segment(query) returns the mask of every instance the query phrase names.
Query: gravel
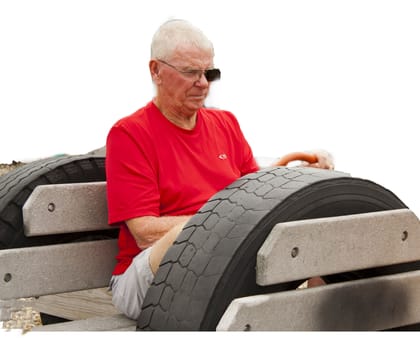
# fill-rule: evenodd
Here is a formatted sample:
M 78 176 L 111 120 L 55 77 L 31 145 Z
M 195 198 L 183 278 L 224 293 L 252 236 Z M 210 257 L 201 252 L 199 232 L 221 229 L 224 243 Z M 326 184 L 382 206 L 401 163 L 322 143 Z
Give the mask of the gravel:
M 5 174 L 14 169 L 20 166 L 27 164 L 19 161 L 12 161 L 12 163 L 10 164 L 0 164 L 0 176 Z

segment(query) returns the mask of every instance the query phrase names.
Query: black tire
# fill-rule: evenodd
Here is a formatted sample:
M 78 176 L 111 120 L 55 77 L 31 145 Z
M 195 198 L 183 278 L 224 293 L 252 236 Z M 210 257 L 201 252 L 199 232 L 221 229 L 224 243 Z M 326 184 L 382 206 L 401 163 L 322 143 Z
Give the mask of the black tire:
M 402 208 L 406 207 L 393 193 L 370 181 L 349 177 L 344 173 L 307 168 L 292 168 L 280 167 L 265 169 L 246 176 L 238 180 L 217 194 L 191 219 L 165 256 L 144 301 L 141 314 L 137 322 L 137 330 L 214 330 L 227 307 L 234 298 L 296 288 L 302 281 L 266 287 L 256 285 L 255 269 L 257 252 L 271 230 L 276 223 L 296 220 L 362 213 Z M 341 278 L 352 278 L 347 275 Z
M 31 193 L 38 185 L 49 184 L 75 183 L 105 181 L 105 158 L 91 155 L 81 155 L 79 156 L 65 156 L 48 158 L 29 163 L 6 174 L 0 177 L 0 249 L 4 249 L 72 242 L 77 240 L 86 239 L 86 233 L 66 234 L 31 237 L 25 237 L 23 230 L 23 225 L 22 208 Z M 94 239 L 116 237 L 117 233 L 113 230 L 108 231 L 96 231 L 89 235 L 89 240 Z

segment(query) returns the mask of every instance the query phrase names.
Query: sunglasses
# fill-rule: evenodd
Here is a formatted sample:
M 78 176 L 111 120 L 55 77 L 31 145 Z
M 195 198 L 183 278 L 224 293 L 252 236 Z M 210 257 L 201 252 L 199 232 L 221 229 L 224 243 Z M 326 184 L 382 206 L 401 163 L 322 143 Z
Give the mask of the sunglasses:
M 207 81 L 210 82 L 221 79 L 221 72 L 220 70 L 215 68 L 204 70 L 182 70 L 174 66 L 163 60 L 158 59 L 158 61 L 162 63 L 175 70 L 190 80 L 197 81 L 201 79 L 202 75 L 204 75 Z

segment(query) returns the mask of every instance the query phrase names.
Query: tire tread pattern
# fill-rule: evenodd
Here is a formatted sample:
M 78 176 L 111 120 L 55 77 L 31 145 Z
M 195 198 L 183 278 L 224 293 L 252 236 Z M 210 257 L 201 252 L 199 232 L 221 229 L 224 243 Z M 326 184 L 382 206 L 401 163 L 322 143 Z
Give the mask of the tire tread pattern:
M 277 221 L 274 212 L 280 210 L 285 212 L 298 203 L 303 203 L 314 184 L 321 193 L 324 187 L 329 191 L 329 187 L 340 186 L 345 188 L 350 183 L 353 187 L 361 186 L 363 192 L 380 192 L 384 200 L 368 210 L 372 211 L 405 206 L 392 193 L 370 181 L 352 178 L 343 173 L 309 168 L 297 168 L 277 167 L 262 170 L 239 179 L 223 190 L 214 195 L 190 220 L 163 259 L 152 284 L 147 293 L 137 325 L 137 330 L 214 330 L 222 314 L 232 299 L 242 295 L 241 286 L 248 283 L 241 275 L 247 275 L 248 269 L 253 279 L 250 287 L 251 293 L 266 293 L 273 289 L 255 286 L 255 258 L 246 256 L 251 251 L 255 253 Z M 275 286 L 276 290 L 295 288 L 297 284 L 289 284 Z M 337 194 L 338 201 L 344 196 L 351 195 L 351 193 Z M 293 216 L 285 217 L 283 221 L 296 220 Z M 236 282 L 230 281 L 231 276 L 236 276 Z M 225 293 L 229 295 L 226 301 Z

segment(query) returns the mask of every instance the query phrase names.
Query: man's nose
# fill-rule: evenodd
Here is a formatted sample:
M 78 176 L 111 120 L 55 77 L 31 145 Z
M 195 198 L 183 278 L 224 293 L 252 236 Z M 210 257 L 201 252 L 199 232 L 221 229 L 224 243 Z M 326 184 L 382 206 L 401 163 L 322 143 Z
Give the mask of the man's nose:
M 205 72 L 201 72 L 200 76 L 198 80 L 195 82 L 197 83 L 201 86 L 208 86 L 209 84 L 209 83 L 205 75 Z

